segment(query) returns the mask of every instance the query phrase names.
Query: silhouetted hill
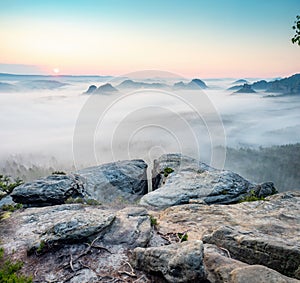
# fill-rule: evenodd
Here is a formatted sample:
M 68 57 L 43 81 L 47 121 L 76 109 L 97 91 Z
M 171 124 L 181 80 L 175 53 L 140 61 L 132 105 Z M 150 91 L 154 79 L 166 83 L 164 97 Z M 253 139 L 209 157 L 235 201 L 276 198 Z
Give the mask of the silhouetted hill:
M 169 86 L 165 84 L 161 83 L 153 83 L 137 82 L 129 79 L 124 81 L 117 86 L 117 88 L 134 89 L 147 88 L 151 89 L 152 88 L 158 89 L 165 88 L 169 88 Z
M 256 93 L 249 84 L 244 84 L 242 88 L 235 92 L 233 93 Z

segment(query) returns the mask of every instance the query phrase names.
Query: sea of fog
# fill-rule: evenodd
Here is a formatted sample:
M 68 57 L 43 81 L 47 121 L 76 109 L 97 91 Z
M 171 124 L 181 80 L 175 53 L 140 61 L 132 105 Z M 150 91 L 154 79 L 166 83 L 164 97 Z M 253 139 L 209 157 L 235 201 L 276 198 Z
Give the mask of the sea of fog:
M 69 171 L 84 167 L 118 160 L 140 158 L 146 160 L 149 164 L 163 153 L 180 152 L 200 159 L 216 167 L 222 168 L 225 162 L 226 154 L 225 150 L 217 153 L 214 149 L 219 146 L 226 148 L 226 146 L 235 148 L 244 147 L 256 148 L 300 142 L 300 97 L 294 96 L 266 97 L 263 93 L 251 94 L 233 94 L 225 89 L 232 86 L 233 79 L 215 80 L 205 80 L 209 88 L 204 90 L 174 92 L 169 90 L 128 90 L 112 95 L 82 95 L 92 83 L 98 86 L 104 83 L 85 81 L 74 82 L 55 90 L 36 90 L 12 93 L 0 93 L 0 130 L 1 136 L 0 159 L 0 172 L 28 180 L 48 174 L 52 170 L 62 170 Z

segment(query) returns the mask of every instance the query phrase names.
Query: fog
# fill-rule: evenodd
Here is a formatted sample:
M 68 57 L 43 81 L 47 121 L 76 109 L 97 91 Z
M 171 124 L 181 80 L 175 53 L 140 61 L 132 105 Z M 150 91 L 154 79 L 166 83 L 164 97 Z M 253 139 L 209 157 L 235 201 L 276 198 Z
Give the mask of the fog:
M 28 180 L 47 174 L 52 170 L 63 170 L 67 171 L 111 161 L 126 159 L 141 158 L 150 163 L 161 154 L 171 152 L 181 152 L 200 159 L 216 167 L 223 168 L 226 160 L 225 147 L 237 148 L 242 147 L 256 148 L 295 143 L 300 142 L 300 99 L 296 96 L 266 97 L 262 93 L 233 95 L 226 90 L 235 79 L 213 80 L 205 80 L 208 89 L 174 91 L 170 89 L 158 90 L 121 90 L 115 94 L 82 95 L 92 83 L 99 86 L 108 81 L 115 87 L 122 79 L 111 80 L 97 80 L 79 78 L 57 89 L 38 89 L 5 93 L 0 93 L 0 130 L 1 134 L 0 163 L 0 172 Z M 182 79 L 166 78 L 139 78 L 140 81 L 150 81 L 171 84 Z M 216 146 L 225 150 L 215 150 Z M 59 77 L 54 80 L 63 81 Z

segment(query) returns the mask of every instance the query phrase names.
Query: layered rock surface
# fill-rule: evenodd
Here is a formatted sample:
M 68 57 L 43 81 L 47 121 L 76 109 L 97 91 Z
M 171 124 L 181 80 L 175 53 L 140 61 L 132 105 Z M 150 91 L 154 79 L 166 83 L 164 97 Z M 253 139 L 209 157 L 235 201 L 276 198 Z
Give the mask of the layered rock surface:
M 292 283 L 299 282 L 300 276 L 300 192 L 288 192 L 269 196 L 264 200 L 224 205 L 219 203 L 230 203 L 254 193 L 258 197 L 266 196 L 275 192 L 272 182 L 256 186 L 233 172 L 217 170 L 186 156 L 172 154 L 164 155 L 155 162 L 153 170 L 153 191 L 149 195 L 160 192 L 165 206 L 166 200 L 172 205 L 164 209 L 161 205 L 143 206 L 108 201 L 101 205 L 73 204 L 61 204 L 52 206 L 24 208 L 13 213 L 7 212 L 0 222 L 0 241 L 7 257 L 24 261 L 23 272 L 34 276 L 34 282 L 195 282 L 220 283 L 263 282 L 267 283 L 280 282 Z M 82 187 L 81 193 L 91 195 L 96 191 L 104 198 L 115 200 L 120 194 L 135 200 L 138 193 L 144 193 L 147 185 L 145 175 L 147 166 L 141 159 L 107 164 L 78 171 L 74 182 L 78 185 L 79 180 Z M 52 181 L 59 182 L 63 180 L 68 188 L 72 183 L 69 175 L 54 175 Z M 182 195 L 187 196 L 187 203 L 177 201 L 184 199 Z M 168 194 L 178 202 L 169 202 Z M 63 193 L 60 199 L 66 198 Z M 18 186 L 13 193 L 18 192 Z M 197 192 L 202 189 L 204 193 Z
M 148 192 L 148 186 L 146 173 L 147 165 L 143 160 L 132 160 L 130 161 L 120 161 L 87 168 L 78 171 L 73 174 L 63 175 L 54 175 L 21 185 L 16 188 L 11 195 L 15 202 L 25 204 L 31 206 L 40 206 L 62 204 L 70 197 L 74 198 L 78 197 L 94 199 L 101 202 L 112 202 L 117 199 L 121 201 L 134 202 Z
M 270 182 L 259 185 L 250 182 L 234 172 L 215 169 L 190 157 L 179 154 L 166 154 L 154 161 L 152 176 L 152 183 L 153 191 L 142 197 L 140 204 L 153 206 L 159 208 L 164 208 L 175 205 L 186 204 L 193 201 L 201 202 L 205 204 L 214 204 L 212 203 L 226 204 L 235 203 L 253 194 L 259 197 L 268 195 L 276 192 L 274 185 Z

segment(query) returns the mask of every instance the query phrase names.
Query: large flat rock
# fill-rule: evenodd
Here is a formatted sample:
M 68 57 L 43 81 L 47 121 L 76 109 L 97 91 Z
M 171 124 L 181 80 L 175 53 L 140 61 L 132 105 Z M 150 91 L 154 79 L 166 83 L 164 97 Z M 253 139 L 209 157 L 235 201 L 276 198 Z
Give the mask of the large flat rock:
M 73 174 L 61 175 L 53 175 L 24 184 L 15 188 L 11 196 L 15 202 L 24 204 L 27 206 L 42 206 L 62 204 L 69 198 L 78 198 L 94 199 L 103 203 L 120 202 L 135 203 L 140 197 L 148 192 L 147 172 L 147 164 L 142 160 L 131 160 L 129 161 L 120 161 L 87 168 L 78 171 Z
M 216 244 L 228 251 L 232 258 L 246 263 L 253 264 L 263 265 L 273 269 L 285 275 L 300 279 L 300 192 L 288 192 L 268 197 L 265 201 L 246 202 L 232 205 L 209 205 L 193 204 L 170 207 L 157 214 L 158 228 L 159 232 L 163 234 L 173 233 L 186 232 L 191 240 L 201 239 L 206 243 Z
M 179 154 L 166 154 L 154 161 L 152 176 L 152 181 L 153 191 L 142 197 L 140 204 L 152 206 L 160 208 L 164 208 L 175 205 L 186 204 L 192 201 L 197 201 L 206 204 L 228 204 L 238 202 L 244 198 L 253 194 L 258 197 L 266 196 L 275 193 L 276 190 L 271 182 L 258 185 L 250 182 L 234 172 L 215 169 L 190 157 Z
M 120 161 L 83 169 L 75 172 L 86 181 L 84 186 L 87 193 L 93 198 L 101 202 L 114 202 L 115 200 L 119 200 L 132 203 L 148 192 L 147 169 L 147 164 L 142 160 L 128 160 Z

